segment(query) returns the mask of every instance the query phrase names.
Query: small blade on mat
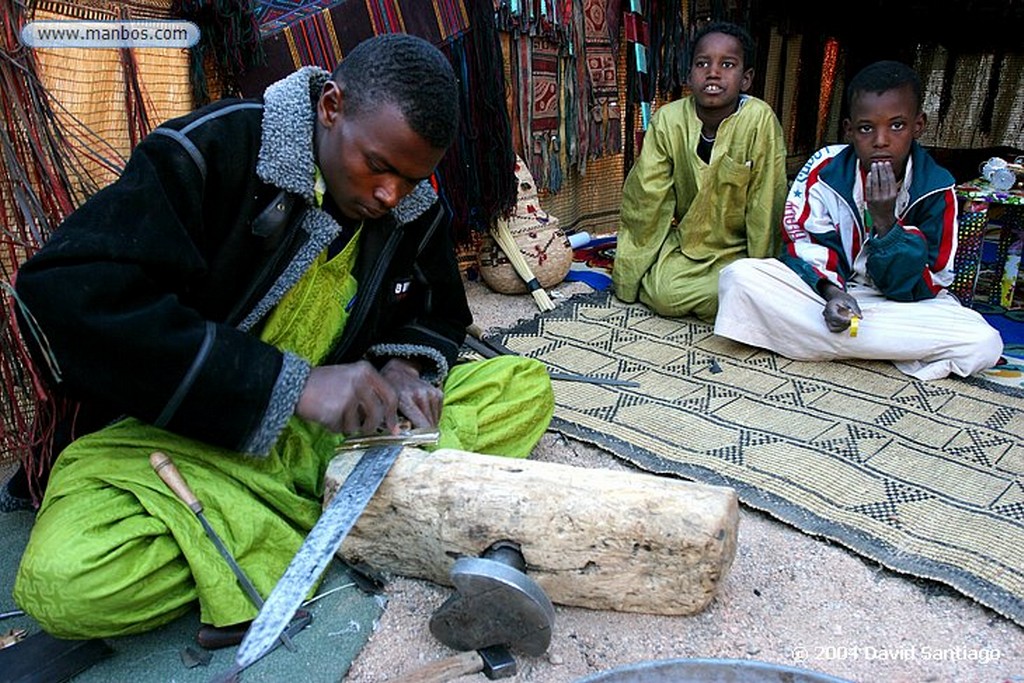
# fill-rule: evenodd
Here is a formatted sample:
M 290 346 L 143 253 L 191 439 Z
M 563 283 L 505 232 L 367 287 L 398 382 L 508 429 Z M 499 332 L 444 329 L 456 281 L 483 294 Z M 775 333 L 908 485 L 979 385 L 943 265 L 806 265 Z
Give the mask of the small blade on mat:
M 237 652 L 232 672 L 239 672 L 259 659 L 271 649 L 332 558 L 389 471 L 403 448 L 399 445 L 374 448 L 365 452 L 306 538 L 250 627 Z

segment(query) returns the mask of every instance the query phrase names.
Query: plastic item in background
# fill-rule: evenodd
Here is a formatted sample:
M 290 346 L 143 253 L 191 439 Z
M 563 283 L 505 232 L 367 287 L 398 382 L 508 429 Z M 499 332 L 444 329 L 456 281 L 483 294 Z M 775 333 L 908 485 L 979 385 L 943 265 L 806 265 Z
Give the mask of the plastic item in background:
M 1001 280 L 1000 297 L 1000 305 L 1004 308 L 1009 309 L 1012 305 L 1018 273 L 1019 273 L 1022 251 L 1024 251 L 1024 236 L 1011 244 L 1008 249 L 1004 269 Z
M 981 176 L 987 181 L 998 191 L 1008 191 L 1013 188 L 1017 181 L 1016 175 L 1009 167 L 1009 163 L 1004 159 L 997 157 L 992 157 L 981 166 Z
M 589 244 L 592 240 L 591 235 L 585 231 L 578 232 L 568 235 L 568 239 L 571 247 L 575 249 L 581 248 Z
M 1024 188 L 1024 156 L 1019 156 L 1014 159 L 1014 161 L 1008 164 L 1008 169 L 1012 171 L 1016 175 L 1017 181 L 1015 187 L 1019 190 Z

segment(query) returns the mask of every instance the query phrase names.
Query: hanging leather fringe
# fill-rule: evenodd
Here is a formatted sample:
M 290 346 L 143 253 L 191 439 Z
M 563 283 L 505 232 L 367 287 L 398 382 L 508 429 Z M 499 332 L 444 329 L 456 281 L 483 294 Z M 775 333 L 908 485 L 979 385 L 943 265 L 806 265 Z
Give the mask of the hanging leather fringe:
M 687 77 L 687 62 L 685 62 L 686 38 L 686 28 L 683 17 L 684 9 L 679 3 L 667 2 L 654 4 L 651 8 L 649 45 L 650 69 L 655 86 L 655 91 L 668 101 L 676 99 L 680 96 Z
M 459 79 L 462 117 L 456 142 L 444 157 L 439 167 L 439 174 L 450 186 L 464 189 L 456 193 L 447 192 L 445 199 L 452 211 L 456 242 L 460 244 L 471 243 L 474 233 L 486 232 L 498 217 L 510 213 L 516 202 L 517 190 L 513 169 L 515 164 L 511 122 L 506 104 L 504 66 L 491 0 L 471 0 L 466 3 L 471 29 L 464 35 L 440 48 L 451 61 Z M 441 183 L 442 194 L 446 192 L 446 182 Z
M 119 49 L 122 70 L 125 80 L 124 102 L 127 119 L 130 144 L 133 149 L 151 130 L 142 90 L 139 80 L 138 67 L 133 51 L 126 48 Z
M 590 78 L 586 62 L 586 50 L 582 0 L 572 0 L 569 19 L 570 25 L 570 57 L 565 60 L 563 79 L 566 87 L 564 132 L 565 138 L 563 146 L 568 168 L 576 167 L 581 176 L 586 174 L 586 162 L 589 155 L 588 134 L 588 95 L 590 87 Z
M 172 14 L 196 24 L 200 30 L 200 41 L 189 50 L 190 64 L 190 78 L 193 94 L 193 103 L 197 108 L 212 100 L 206 67 L 216 68 L 222 77 L 224 91 L 215 96 L 233 96 L 239 94 L 238 79 L 241 74 L 253 67 L 266 64 L 258 25 L 254 12 L 255 2 L 243 0 L 174 0 L 171 5 Z
M 538 188 L 555 195 L 560 190 L 564 181 L 561 156 L 561 145 L 557 134 L 547 133 L 534 133 L 533 138 L 532 153 L 530 157 L 530 171 L 536 181 Z
M 28 17 L 24 3 L 13 0 L 0 0 L 0 125 L 0 152 L 4 161 L 0 177 L 0 221 L 4 228 L 0 235 L 0 304 L 0 386 L 0 463 L 20 460 L 28 476 L 32 497 L 38 505 L 49 466 L 54 456 L 52 439 L 58 423 L 74 414 L 76 405 L 53 395 L 38 374 L 15 319 L 19 305 L 13 289 L 18 266 L 47 240 L 54 229 L 84 198 L 83 193 L 91 190 L 81 163 L 85 155 L 66 138 L 53 110 L 51 97 L 40 82 L 33 52 L 20 45 L 17 37 Z
M 561 146 L 557 135 L 551 135 L 548 143 L 549 149 L 548 178 L 548 190 L 552 193 L 557 193 L 561 188 L 564 180 L 561 161 Z

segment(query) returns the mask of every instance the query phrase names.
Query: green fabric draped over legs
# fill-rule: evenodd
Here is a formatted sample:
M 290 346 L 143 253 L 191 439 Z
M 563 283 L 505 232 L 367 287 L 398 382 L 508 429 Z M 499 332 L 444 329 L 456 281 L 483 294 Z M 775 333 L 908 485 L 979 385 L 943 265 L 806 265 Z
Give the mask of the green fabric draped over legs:
M 204 506 L 204 514 L 261 594 L 267 597 L 320 514 L 324 472 L 342 438 L 294 416 L 270 454 L 264 458 L 248 457 L 173 434 L 129 418 L 75 441 L 58 457 L 17 575 L 14 592 L 15 602 L 54 636 L 68 638 L 108 637 L 148 631 L 183 615 L 198 599 L 202 622 L 222 626 L 253 619 L 256 612 L 192 511 L 173 494 L 150 467 L 149 456 L 155 450 L 169 455 Z M 533 359 L 501 357 L 456 365 L 446 378 L 439 447 L 518 457 L 526 457 L 550 423 L 554 397 L 545 367 Z M 317 292 L 334 292 L 332 308 L 337 309 L 337 291 L 316 276 L 304 280 L 289 295 L 291 312 L 302 318 L 316 311 Z M 332 259 L 345 267 L 335 274 L 350 298 L 356 290 L 345 259 Z M 321 348 L 337 335 L 337 329 L 323 331 L 323 316 L 313 316 L 323 335 Z M 294 331 L 297 318 L 287 316 L 279 328 Z M 271 342 L 288 347 L 285 339 Z
M 58 459 L 18 572 L 14 593 L 16 602 L 54 636 L 68 638 L 106 637 L 146 631 L 175 619 L 199 600 L 202 622 L 222 626 L 253 619 L 256 613 L 192 511 L 173 495 L 150 467 L 148 456 L 156 449 L 169 455 L 204 505 L 204 514 L 262 595 L 267 597 L 320 514 L 323 476 L 340 438 L 293 417 L 286 433 L 266 459 L 247 458 L 128 419 L 74 442 Z M 527 455 L 548 426 L 554 405 L 549 379 L 543 365 L 531 359 L 502 357 L 454 366 L 447 380 L 439 447 L 520 457 Z

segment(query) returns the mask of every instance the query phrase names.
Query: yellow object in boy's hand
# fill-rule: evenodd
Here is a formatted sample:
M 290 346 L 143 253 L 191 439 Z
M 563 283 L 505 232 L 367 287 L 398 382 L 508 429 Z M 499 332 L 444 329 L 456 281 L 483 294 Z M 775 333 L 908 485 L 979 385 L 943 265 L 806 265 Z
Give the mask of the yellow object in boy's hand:
M 851 337 L 856 337 L 858 333 L 860 317 L 858 316 L 852 316 L 850 320 L 849 331 Z

